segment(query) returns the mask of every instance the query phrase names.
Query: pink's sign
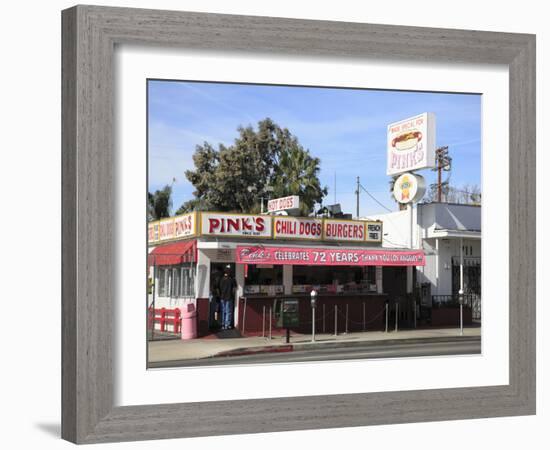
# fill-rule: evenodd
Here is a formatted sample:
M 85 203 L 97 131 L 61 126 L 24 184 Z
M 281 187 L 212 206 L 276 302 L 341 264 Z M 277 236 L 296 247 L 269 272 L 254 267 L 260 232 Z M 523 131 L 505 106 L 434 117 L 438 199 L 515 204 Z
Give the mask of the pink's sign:
M 259 245 L 255 246 L 236 246 L 236 262 L 244 264 L 271 264 L 304 265 L 327 265 L 344 266 L 348 265 L 367 266 L 425 266 L 425 255 L 423 251 L 419 250 L 404 251 L 388 250 L 356 249 L 333 248 L 329 249 L 319 248 L 279 247 Z

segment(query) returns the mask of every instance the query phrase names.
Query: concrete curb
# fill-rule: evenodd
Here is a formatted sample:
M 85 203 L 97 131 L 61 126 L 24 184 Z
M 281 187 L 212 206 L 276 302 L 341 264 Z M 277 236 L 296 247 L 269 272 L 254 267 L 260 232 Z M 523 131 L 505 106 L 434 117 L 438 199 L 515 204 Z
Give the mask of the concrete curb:
M 213 355 L 209 356 L 210 357 L 239 356 L 257 354 L 260 353 L 276 353 L 289 352 L 294 350 L 293 345 L 287 344 L 282 345 L 265 346 L 238 348 L 238 349 L 223 351 Z
M 290 352 L 295 351 L 311 349 L 319 349 L 355 347 L 363 346 L 368 347 L 379 345 L 392 345 L 401 344 L 412 345 L 426 343 L 441 343 L 463 341 L 481 340 L 481 336 L 445 336 L 443 337 L 405 338 L 373 340 L 365 341 L 351 341 L 329 342 L 304 343 L 271 345 L 251 347 L 242 347 L 217 353 L 203 358 L 209 358 L 239 356 L 266 353 Z

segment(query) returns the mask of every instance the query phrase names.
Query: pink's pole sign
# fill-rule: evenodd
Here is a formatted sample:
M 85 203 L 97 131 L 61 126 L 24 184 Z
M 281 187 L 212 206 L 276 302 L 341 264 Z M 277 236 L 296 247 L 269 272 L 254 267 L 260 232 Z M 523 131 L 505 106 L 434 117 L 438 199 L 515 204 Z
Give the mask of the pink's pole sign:
M 299 247 L 281 247 L 257 245 L 255 246 L 237 246 L 236 253 L 236 262 L 244 264 L 271 264 L 304 265 L 335 265 L 382 266 L 425 266 L 425 256 L 423 251 L 419 250 L 404 251 L 336 248 L 332 249 Z

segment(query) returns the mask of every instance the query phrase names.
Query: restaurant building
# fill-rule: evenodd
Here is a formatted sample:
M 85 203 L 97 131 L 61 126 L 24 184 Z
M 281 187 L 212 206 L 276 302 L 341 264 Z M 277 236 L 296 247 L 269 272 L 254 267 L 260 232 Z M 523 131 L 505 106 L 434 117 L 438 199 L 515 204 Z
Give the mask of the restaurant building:
M 210 309 L 214 280 L 226 270 L 230 271 L 236 282 L 234 324 L 242 334 L 258 334 L 274 323 L 273 310 L 276 300 L 291 298 L 298 299 L 300 322 L 292 330 L 298 332 L 310 332 L 312 324 L 310 293 L 314 289 L 319 293 L 315 321 L 318 332 L 336 333 L 359 330 L 382 329 L 385 325 L 385 302 L 406 293 L 408 276 L 414 276 L 415 272 L 406 268 L 425 266 L 424 250 L 402 247 L 386 248 L 382 246 L 384 230 L 382 221 L 305 217 L 239 214 L 215 212 L 195 212 L 148 223 L 148 244 L 149 308 L 184 309 L 191 303 L 197 310 L 199 335 L 207 334 L 212 324 Z
M 406 247 L 415 250 L 421 250 L 425 255 L 425 264 L 411 269 L 415 271 L 414 277 L 408 277 L 415 280 L 414 286 L 409 286 L 408 290 L 418 290 L 421 298 L 420 303 L 423 308 L 439 317 L 439 324 L 448 325 L 457 321 L 456 317 L 451 317 L 451 306 L 457 304 L 461 283 L 461 269 L 467 318 L 465 322 L 481 320 L 481 206 L 472 204 L 434 203 L 421 203 L 403 210 L 384 214 L 369 216 L 371 220 L 383 221 L 384 231 L 383 247 L 388 249 Z

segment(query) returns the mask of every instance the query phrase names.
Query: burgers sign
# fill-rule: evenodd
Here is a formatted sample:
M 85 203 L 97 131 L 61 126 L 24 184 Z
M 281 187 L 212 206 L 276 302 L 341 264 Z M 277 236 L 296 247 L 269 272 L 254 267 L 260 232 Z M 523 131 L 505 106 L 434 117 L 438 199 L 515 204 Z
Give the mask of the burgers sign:
M 424 113 L 417 116 L 413 117 L 388 125 L 387 136 L 387 175 L 394 175 L 435 166 L 435 115 L 432 113 Z

